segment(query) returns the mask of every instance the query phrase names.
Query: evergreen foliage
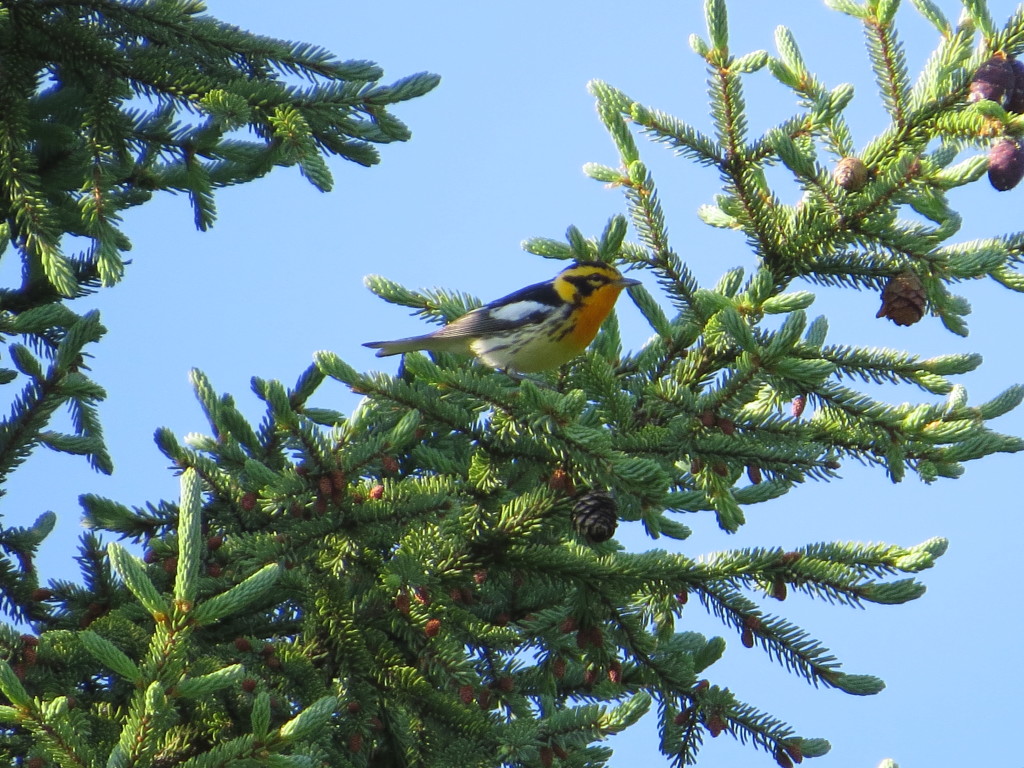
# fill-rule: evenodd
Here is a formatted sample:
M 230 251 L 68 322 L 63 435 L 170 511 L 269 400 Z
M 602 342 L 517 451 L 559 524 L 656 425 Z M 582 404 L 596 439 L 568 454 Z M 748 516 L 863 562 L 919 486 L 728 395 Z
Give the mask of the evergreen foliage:
M 105 397 L 103 386 L 87 377 L 89 350 L 105 331 L 96 312 L 77 314 L 63 300 L 87 295 L 121 280 L 131 243 L 121 226 L 121 212 L 150 200 L 157 192 L 186 193 L 193 205 L 196 226 L 206 230 L 215 220 L 215 189 L 260 178 L 276 166 L 296 165 L 315 186 L 326 191 L 334 183 L 325 159 L 332 154 L 365 166 L 378 162 L 376 144 L 409 139 L 409 131 L 387 108 L 431 90 L 439 79 L 420 73 L 387 86 L 378 82 L 383 72 L 370 61 L 340 61 L 323 48 L 254 35 L 202 14 L 203 3 L 192 0 L 115 1 L 11 0 L 0 6 L 0 253 L 21 263 L 21 285 L 0 288 L 0 334 L 5 340 L 19 338 L 25 343 L 8 343 L 11 367 L 0 369 L 0 384 L 21 390 L 10 396 L 10 415 L 0 420 L 0 484 L 39 446 L 86 456 L 93 467 L 108 474 L 112 468 L 95 405 Z M 21 620 L 37 620 L 47 612 L 29 597 L 38 585 L 30 554 L 54 523 L 46 514 L 32 528 L 0 530 L 3 550 L 17 560 L 0 565 L 0 591 L 6 607 Z M 71 417 L 71 435 L 47 429 L 53 416 L 65 408 Z
M 989 102 L 967 103 L 970 74 L 990 55 L 1024 50 L 1024 13 L 998 29 L 979 0 L 953 25 L 927 0 L 912 3 L 939 30 L 939 44 L 924 73 L 912 83 L 893 22 L 898 2 L 833 0 L 836 9 L 861 19 L 890 126 L 858 153 L 868 172 L 862 184 L 835 178 L 823 157 L 851 158 L 855 144 L 843 116 L 850 88 L 827 89 L 807 70 L 791 33 L 777 31 L 778 54 L 729 52 L 725 0 L 705 0 L 708 35 L 690 42 L 708 64 L 714 136 L 639 103 L 604 82 L 590 85 L 620 155 L 620 165 L 588 165 L 590 176 L 622 188 L 637 241 L 627 241 L 627 218 L 618 216 L 593 240 L 571 227 L 566 241 L 532 240 L 527 250 L 553 259 L 612 259 L 655 276 L 661 297 L 636 286 L 629 293 L 655 333 L 640 350 L 624 353 L 613 317 L 587 353 L 558 371 L 521 381 L 455 356 L 408 354 L 399 376 L 358 372 L 335 353 L 321 352 L 293 386 L 253 379 L 267 415 L 254 425 L 198 371 L 192 379 L 212 435 L 157 434 L 158 445 L 182 474 L 181 500 L 133 507 L 95 496 L 82 497 L 89 526 L 145 545 L 142 559 L 90 532 L 81 541 L 84 584 L 56 583 L 28 600 L 13 582 L 4 592 L 12 612 L 33 622 L 31 636 L 0 626 L 1 752 L 10 762 L 70 766 L 499 766 L 602 766 L 610 751 L 599 743 L 654 708 L 671 765 L 693 764 L 704 739 L 728 732 L 787 767 L 830 749 L 712 681 L 727 641 L 686 630 L 684 609 L 693 597 L 739 638 L 813 684 L 865 696 L 884 687 L 876 676 L 847 673 L 823 643 L 763 605 L 796 592 L 842 605 L 903 604 L 925 591 L 913 575 L 931 567 L 946 547 L 939 538 L 913 546 L 843 543 L 737 550 L 693 558 L 663 550 L 636 553 L 573 529 L 579 499 L 613 499 L 621 525 L 640 523 L 652 537 L 686 538 L 678 513 L 713 512 L 724 530 L 737 530 L 748 505 L 779 497 L 809 479 L 826 479 L 851 458 L 880 467 L 896 482 L 912 471 L 928 482 L 960 475 L 965 462 L 1024 446 L 987 425 L 1023 399 L 1020 386 L 977 406 L 952 379 L 981 363 L 973 354 L 934 357 L 827 342 L 827 321 L 806 316 L 815 296 L 804 283 L 882 290 L 891 278 L 911 274 L 928 311 L 954 333 L 965 333 L 966 303 L 948 291 L 953 282 L 990 277 L 1018 291 L 1021 234 L 955 243 L 959 220 L 944 191 L 980 179 L 986 163 L 963 153 L 1021 130 L 1020 118 Z M 760 265 L 752 275 L 730 271 L 713 287 L 701 286 L 672 248 L 655 183 L 635 140 L 634 130 L 722 173 L 723 193 L 701 211 L 708 224 L 742 230 Z M 98 321 L 85 315 L 53 339 L 52 372 L 13 346 L 14 365 L 34 382 L 13 410 L 6 453 L 11 468 L 38 442 L 103 456 L 89 404 L 103 394 L 77 372 L 79 350 L 98 336 Z M 743 75 L 765 67 L 797 97 L 799 113 L 756 138 L 743 104 Z M 266 160 L 313 163 L 284 138 L 298 130 L 318 152 L 335 148 L 315 137 L 319 110 L 293 105 L 264 119 Z M 448 321 L 477 303 L 461 293 L 412 291 L 377 277 L 368 282 L 384 299 Z M 81 435 L 44 437 L 39 430 L 55 400 L 74 402 L 83 415 Z M 195 3 L 70 4 L 93 22 L 114 5 L 146 22 Z M 856 381 L 915 388 L 946 399 L 892 406 L 851 386 Z M 783 164 L 806 192 L 799 205 L 784 205 L 763 174 L 769 164 Z M 64 311 L 59 280 L 46 301 L 3 317 L 26 328 Z M 333 383 L 365 396 L 351 416 L 308 404 Z M 31 529 L 9 531 L 4 546 L 26 558 L 53 522 L 47 517 Z M 63 3 L 5 4 L 9 20 Z M 103 277 L 94 256 L 80 260 L 81 286 Z M 44 264 L 39 237 L 11 238 Z M 207 210 L 202 183 L 195 182 L 196 211 Z M 191 176 L 187 154 L 171 181 Z

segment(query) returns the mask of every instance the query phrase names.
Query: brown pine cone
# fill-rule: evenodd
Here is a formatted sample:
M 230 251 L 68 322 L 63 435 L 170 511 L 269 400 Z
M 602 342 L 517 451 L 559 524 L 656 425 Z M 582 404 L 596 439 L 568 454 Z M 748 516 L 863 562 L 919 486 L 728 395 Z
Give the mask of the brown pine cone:
M 887 317 L 896 324 L 902 326 L 908 326 L 917 322 L 923 317 L 926 305 L 926 295 L 920 279 L 914 272 L 909 270 L 889 278 L 882 292 L 882 305 L 875 317 Z

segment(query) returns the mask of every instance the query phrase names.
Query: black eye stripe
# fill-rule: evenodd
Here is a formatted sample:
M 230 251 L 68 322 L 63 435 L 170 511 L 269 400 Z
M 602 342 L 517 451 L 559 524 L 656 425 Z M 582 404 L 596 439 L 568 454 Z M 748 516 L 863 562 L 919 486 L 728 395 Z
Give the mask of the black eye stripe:
M 570 275 L 565 277 L 565 279 L 578 287 L 581 291 L 590 292 L 602 285 L 609 283 L 610 279 L 606 275 L 599 273 L 593 273 L 585 275 Z

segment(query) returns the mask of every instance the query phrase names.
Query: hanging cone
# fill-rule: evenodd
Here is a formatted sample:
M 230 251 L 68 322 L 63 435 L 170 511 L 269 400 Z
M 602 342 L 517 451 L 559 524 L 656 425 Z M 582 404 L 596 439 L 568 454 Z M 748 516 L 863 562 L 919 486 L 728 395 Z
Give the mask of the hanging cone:
M 615 531 L 617 524 L 617 504 L 610 493 L 602 491 L 587 491 L 578 496 L 572 511 L 572 522 L 576 531 L 592 543 L 598 543 L 606 541 L 611 538 Z
M 1015 85 L 1015 72 L 1012 64 L 1004 56 L 993 56 L 982 64 L 975 73 L 969 85 L 968 102 L 976 102 L 982 100 L 989 100 L 997 102 L 1002 106 L 1006 105 L 1008 95 L 1011 95 Z
M 1016 186 L 1024 177 L 1024 150 L 1016 139 L 1005 138 L 990 146 L 989 153 L 988 178 L 992 186 L 999 191 L 1006 191 Z
M 1015 77 L 1013 89 L 1006 99 L 1006 110 L 1019 114 L 1024 113 L 1024 63 L 1017 59 L 1011 59 L 1010 62 L 1014 72 Z
M 863 161 L 856 157 L 850 156 L 840 159 L 833 171 L 832 176 L 835 183 L 846 191 L 854 192 L 862 190 L 867 183 L 869 175 L 868 170 Z
M 887 317 L 899 326 L 908 326 L 917 322 L 923 317 L 926 305 L 926 296 L 920 279 L 913 271 L 907 271 L 889 278 L 882 292 L 882 305 L 875 317 Z

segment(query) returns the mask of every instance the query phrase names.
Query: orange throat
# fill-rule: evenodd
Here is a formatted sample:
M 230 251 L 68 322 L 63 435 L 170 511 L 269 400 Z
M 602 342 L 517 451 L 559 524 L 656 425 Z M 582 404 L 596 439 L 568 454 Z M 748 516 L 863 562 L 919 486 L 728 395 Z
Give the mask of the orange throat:
M 609 314 L 622 290 L 622 286 L 614 285 L 608 285 L 597 290 L 585 299 L 582 305 L 577 311 L 577 321 L 571 335 L 574 341 L 582 348 L 588 346 L 595 337 L 600 327 Z

